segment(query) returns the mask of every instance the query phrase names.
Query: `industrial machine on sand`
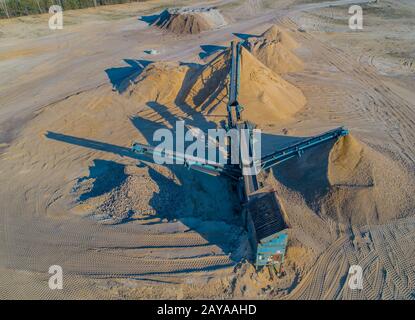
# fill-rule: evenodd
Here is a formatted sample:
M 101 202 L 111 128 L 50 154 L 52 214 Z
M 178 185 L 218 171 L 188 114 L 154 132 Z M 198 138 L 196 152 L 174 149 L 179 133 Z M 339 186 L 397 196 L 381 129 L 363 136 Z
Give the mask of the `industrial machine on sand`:
M 241 65 L 240 61 L 243 43 L 233 41 L 231 45 L 231 57 L 229 75 L 229 80 L 226 130 L 237 130 L 239 134 L 238 144 L 239 160 L 237 164 L 231 164 L 230 159 L 234 141 L 228 139 L 227 157 L 228 163 L 222 164 L 191 157 L 169 150 L 159 151 L 154 147 L 138 143 L 133 143 L 132 150 L 137 153 L 152 156 L 156 154 L 170 157 L 175 160 L 179 159 L 189 168 L 215 176 L 223 176 L 230 178 L 232 182 L 236 184 L 242 209 L 242 217 L 244 225 L 249 235 L 250 243 L 255 256 L 255 265 L 257 269 L 267 266 L 273 267 L 280 272 L 284 259 L 288 238 L 287 229 L 289 225 L 286 215 L 275 190 L 269 186 L 263 185 L 259 182 L 258 175 L 262 170 L 267 170 L 283 162 L 296 157 L 300 157 L 306 150 L 330 140 L 335 140 L 348 134 L 348 130 L 342 127 L 337 128 L 291 145 L 259 158 L 255 154 L 255 142 L 254 136 L 255 124 L 243 119 L 243 107 L 238 101 L 238 96 L 240 81 Z M 257 167 L 257 171 L 247 170 Z M 243 135 L 248 139 L 242 139 Z

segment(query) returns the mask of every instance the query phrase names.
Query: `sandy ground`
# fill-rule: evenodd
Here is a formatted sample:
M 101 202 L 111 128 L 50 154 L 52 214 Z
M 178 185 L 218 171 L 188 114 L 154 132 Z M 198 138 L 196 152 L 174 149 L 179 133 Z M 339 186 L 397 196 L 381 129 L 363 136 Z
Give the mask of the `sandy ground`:
M 352 32 L 347 28 L 348 4 L 367 1 L 249 1 L 213 1 L 227 21 L 226 25 L 197 34 L 177 35 L 151 26 L 137 18 L 159 12 L 174 1 L 154 1 L 69 12 L 65 16 L 67 24 L 61 32 L 47 30 L 47 16 L 29 17 L 0 22 L 0 184 L 0 297 L 5 298 L 214 298 L 373 299 L 414 298 L 415 279 L 414 169 L 415 154 L 414 55 L 415 41 L 413 25 L 415 6 L 409 1 L 380 1 L 364 5 L 364 31 Z M 348 126 L 352 136 L 269 171 L 263 178 L 276 188 L 292 225 L 284 278 L 278 278 L 267 270 L 257 273 L 246 259 L 251 257 L 246 234 L 241 225 L 236 194 L 228 182 L 173 166 L 159 166 L 130 152 L 131 141 L 149 142 L 154 129 L 173 126 L 175 120 L 185 120 L 189 127 L 212 128 L 224 117 L 226 78 L 222 70 L 226 60 L 221 50 L 232 40 L 261 34 L 274 25 L 285 34 L 282 38 L 275 33 L 268 48 L 262 51 L 265 39 L 249 37 L 254 54 L 244 53 L 242 63 L 244 84 L 241 94 L 247 114 L 264 132 L 264 148 L 268 150 L 340 125 Z M 48 288 L 48 267 L 55 264 L 62 265 L 64 273 L 64 289 L 56 292 Z M 350 290 L 347 285 L 349 265 L 360 264 L 364 271 L 364 290 Z M 148 55 L 145 50 L 157 49 L 160 55 Z M 283 68 L 274 63 L 278 59 L 287 63 Z M 207 1 L 191 5 L 205 7 Z M 253 106 L 263 106 L 258 113 Z

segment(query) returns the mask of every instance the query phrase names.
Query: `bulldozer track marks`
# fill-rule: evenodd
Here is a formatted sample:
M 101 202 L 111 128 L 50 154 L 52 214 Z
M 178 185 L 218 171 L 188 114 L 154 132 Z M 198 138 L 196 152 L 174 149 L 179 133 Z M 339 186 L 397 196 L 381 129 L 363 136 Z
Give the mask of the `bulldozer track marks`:
M 369 226 L 362 228 L 354 228 L 351 235 L 366 231 L 370 236 L 370 243 L 356 249 L 350 239 L 345 239 L 341 242 L 337 241 L 325 252 L 318 258 L 316 264 L 290 296 L 298 298 L 329 299 L 337 298 L 348 299 L 390 299 L 394 298 L 409 299 L 414 299 L 415 285 L 415 259 L 413 245 L 415 238 L 415 218 L 405 218 L 380 226 Z M 381 75 L 376 70 L 372 59 L 365 61 L 356 58 L 315 38 L 312 34 L 305 32 L 298 32 L 297 34 L 308 49 L 315 53 L 316 59 L 343 74 L 345 81 L 353 80 L 351 93 L 346 94 L 337 89 L 336 84 L 323 84 L 324 98 L 325 103 L 334 103 L 341 100 L 346 107 L 344 112 L 350 113 L 346 118 L 366 122 L 366 126 L 377 126 L 376 130 L 382 130 L 391 140 L 391 146 L 396 146 L 393 151 L 398 153 L 407 165 L 411 167 L 415 166 L 415 133 L 412 129 L 415 124 L 415 105 L 401 97 L 388 86 Z M 352 290 L 348 288 L 347 281 L 343 281 L 341 290 L 334 290 L 335 285 L 327 287 L 323 282 L 333 278 L 339 284 L 340 276 L 334 276 L 334 269 L 329 260 L 336 258 L 336 250 L 342 250 L 348 265 L 356 264 L 362 266 L 364 290 Z M 315 105 L 324 101 L 311 92 L 317 87 L 310 85 L 302 86 L 301 78 L 295 78 L 299 85 L 306 93 L 310 93 L 310 104 Z M 297 30 L 298 26 L 292 19 L 286 17 L 277 22 L 292 30 Z M 340 266 L 338 270 L 344 269 L 344 260 L 339 260 L 335 263 Z M 328 111 L 320 116 L 330 118 L 332 114 Z M 315 77 L 312 73 L 304 72 L 306 77 Z M 356 99 L 363 99 L 364 103 L 355 103 Z M 347 279 L 347 272 L 342 277 Z M 317 82 L 322 80 L 316 77 Z
M 76 260 L 69 272 L 77 275 L 105 277 L 127 277 L 145 275 L 152 275 L 175 274 L 185 272 L 193 272 L 214 270 L 232 266 L 233 264 L 229 257 L 224 255 L 195 258 L 165 259 L 152 259 L 137 257 L 130 257 L 107 254 L 98 254 L 88 255 L 88 259 L 94 261 L 94 266 L 99 267 L 89 271 L 87 270 L 77 271 L 77 262 Z M 117 271 L 107 267 L 113 265 L 115 260 L 118 265 Z
M 354 235 L 350 233 L 338 239 L 318 258 L 314 266 L 295 289 L 288 297 L 294 299 L 378 299 L 414 299 L 415 285 L 415 259 L 413 247 L 413 240 L 415 240 L 415 228 L 414 219 L 410 218 L 380 226 L 368 227 L 368 231 L 362 229 L 354 228 L 354 233 L 369 232 L 371 240 L 370 250 L 364 247 L 359 249 L 355 247 L 352 241 Z M 348 286 L 348 270 L 351 265 L 358 265 L 362 267 L 363 273 L 363 290 L 351 290 Z
M 358 87 L 354 96 L 347 95 L 350 110 L 363 119 L 370 122 L 374 121 L 378 124 L 382 124 L 387 134 L 399 149 L 398 151 L 409 165 L 415 165 L 415 133 L 412 129 L 415 124 L 415 107 L 397 94 L 386 84 L 383 79 L 371 65 L 363 65 L 355 58 L 337 48 L 331 46 L 317 39 L 308 33 L 302 33 L 298 32 L 297 35 L 302 38 L 308 48 L 313 51 L 319 53 L 318 56 L 323 57 L 325 62 L 338 70 L 354 81 Z M 290 29 L 299 29 L 296 24 L 291 18 L 284 18 L 279 22 Z M 365 99 L 365 103 L 352 103 L 356 99 Z M 339 99 L 338 95 L 334 95 L 335 99 Z M 344 92 L 339 95 L 345 96 Z
M 343 243 L 348 239 L 345 237 L 341 237 L 334 242 L 318 259 L 314 267 L 305 277 L 300 283 L 296 289 L 289 296 L 290 299 L 322 299 L 325 292 L 326 278 L 326 271 L 329 264 L 334 261 L 334 259 L 343 245 Z

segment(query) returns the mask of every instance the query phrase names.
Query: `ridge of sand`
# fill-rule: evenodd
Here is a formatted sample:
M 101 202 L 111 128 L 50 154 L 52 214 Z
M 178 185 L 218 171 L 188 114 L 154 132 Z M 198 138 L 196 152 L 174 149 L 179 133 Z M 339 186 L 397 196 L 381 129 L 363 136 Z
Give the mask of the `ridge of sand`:
M 291 51 L 298 47 L 298 43 L 285 31 L 275 25 L 273 25 L 260 36 L 249 38 L 244 44 L 253 55 L 265 65 L 278 74 L 298 71 L 303 69 L 304 65 L 300 58 L 299 58 Z

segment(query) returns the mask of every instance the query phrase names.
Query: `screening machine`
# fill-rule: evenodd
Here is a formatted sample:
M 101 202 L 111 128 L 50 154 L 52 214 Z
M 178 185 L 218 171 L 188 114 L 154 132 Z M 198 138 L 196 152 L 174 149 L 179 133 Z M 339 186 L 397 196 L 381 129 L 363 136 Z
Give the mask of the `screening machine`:
M 244 133 L 249 139 L 238 139 L 239 160 L 238 164 L 227 163 L 223 164 L 195 157 L 177 153 L 171 150 L 164 150 L 160 151 L 151 146 L 134 143 L 131 149 L 137 153 L 152 156 L 157 155 L 179 160 L 187 167 L 214 176 L 226 176 L 237 184 L 242 210 L 242 217 L 246 228 L 248 232 L 251 245 L 255 254 L 255 267 L 271 266 L 281 268 L 284 258 L 288 236 L 287 231 L 289 225 L 284 211 L 275 190 L 268 186 L 260 187 L 257 174 L 251 172 L 247 175 L 245 169 L 256 167 L 260 170 L 266 170 L 293 158 L 301 156 L 305 151 L 330 140 L 335 140 L 348 134 L 348 130 L 342 127 L 337 128 L 313 137 L 310 137 L 257 159 L 254 154 L 255 144 L 253 137 L 254 124 L 242 119 L 243 107 L 238 101 L 238 96 L 240 81 L 242 43 L 233 41 L 230 48 L 231 52 L 229 79 L 229 92 L 227 108 L 227 117 L 226 130 L 237 130 L 241 138 Z M 233 142 L 229 138 L 228 145 L 228 159 L 229 161 Z M 248 154 L 242 154 L 244 149 Z

